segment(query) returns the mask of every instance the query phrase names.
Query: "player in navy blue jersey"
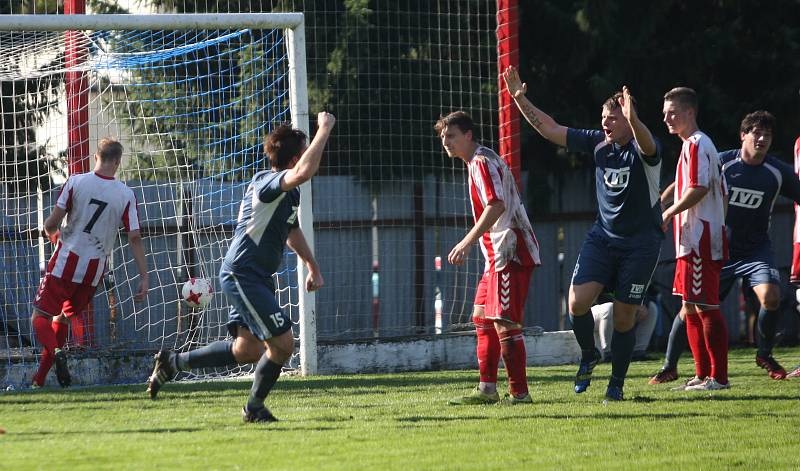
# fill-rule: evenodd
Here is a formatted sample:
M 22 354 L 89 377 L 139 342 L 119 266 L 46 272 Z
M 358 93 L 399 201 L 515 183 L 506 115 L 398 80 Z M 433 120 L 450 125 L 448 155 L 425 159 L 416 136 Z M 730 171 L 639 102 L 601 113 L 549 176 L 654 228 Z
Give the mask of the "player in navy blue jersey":
M 742 278 L 753 290 L 759 301 L 758 328 L 756 364 L 766 370 L 772 379 L 784 379 L 787 373 L 772 356 L 772 351 L 781 298 L 779 274 L 775 264 L 768 231 L 772 210 L 778 194 L 800 203 L 800 180 L 789 165 L 768 154 L 775 125 L 775 118 L 767 111 L 756 111 L 745 116 L 740 125 L 741 148 L 719 153 L 729 193 L 727 214 L 725 221 L 729 239 L 729 259 L 723 267 L 720 276 L 720 299 L 724 299 L 738 278 Z M 670 336 L 666 362 L 660 371 L 650 380 L 650 384 L 657 384 L 677 379 L 677 363 L 682 350 L 681 332 L 685 331 L 684 320 L 676 316 Z
M 521 81 L 515 68 L 510 67 L 503 73 L 507 88 L 526 120 L 545 138 L 572 151 L 589 153 L 594 156 L 598 218 L 587 235 L 575 266 L 569 293 L 569 306 L 574 332 L 582 352 L 581 359 L 575 382 L 575 393 L 582 393 L 589 387 L 593 370 L 602 357 L 594 344 L 594 320 L 589 309 L 604 289 L 614 292 L 614 331 L 611 342 L 612 370 L 606 393 L 607 399 L 622 400 L 624 383 L 635 342 L 634 329 L 636 309 L 642 302 L 659 257 L 663 234 L 659 193 L 661 158 L 660 145 L 639 119 L 631 96 L 626 86 L 602 105 L 601 122 L 602 130 L 573 129 L 560 125 L 551 117 L 534 106 L 525 96 L 528 87 Z
M 222 264 L 219 277 L 222 288 L 232 305 L 228 326 L 234 341 L 218 341 L 196 350 L 179 354 L 165 350 L 156 354 L 153 372 L 148 381 L 148 391 L 154 400 L 162 385 L 173 378 L 178 371 L 219 366 L 231 366 L 241 363 L 257 363 L 249 399 L 242 412 L 244 422 L 271 422 L 277 420 L 265 406 L 264 401 L 294 350 L 291 319 L 282 311 L 277 302 L 272 276 L 280 266 L 285 246 L 293 250 L 309 271 L 305 285 L 307 292 L 319 289 L 324 282 L 317 263 L 297 222 L 297 210 L 300 204 L 299 186 L 312 178 L 318 170 L 324 147 L 335 123 L 334 115 L 322 112 L 318 116 L 318 131 L 310 145 L 306 146 L 306 137 L 303 132 L 284 125 L 275 129 L 266 139 L 265 148 L 272 169 L 254 174 L 241 203 L 238 220 L 233 239 Z

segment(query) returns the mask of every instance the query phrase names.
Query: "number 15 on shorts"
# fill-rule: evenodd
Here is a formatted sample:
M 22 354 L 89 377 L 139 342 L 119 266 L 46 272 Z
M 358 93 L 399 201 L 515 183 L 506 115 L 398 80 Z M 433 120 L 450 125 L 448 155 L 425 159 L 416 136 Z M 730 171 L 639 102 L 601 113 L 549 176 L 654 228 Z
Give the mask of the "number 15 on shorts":
M 276 328 L 280 328 L 284 325 L 285 321 L 284 316 L 283 318 L 282 313 L 278 312 L 271 315 L 270 317 L 274 324 Z

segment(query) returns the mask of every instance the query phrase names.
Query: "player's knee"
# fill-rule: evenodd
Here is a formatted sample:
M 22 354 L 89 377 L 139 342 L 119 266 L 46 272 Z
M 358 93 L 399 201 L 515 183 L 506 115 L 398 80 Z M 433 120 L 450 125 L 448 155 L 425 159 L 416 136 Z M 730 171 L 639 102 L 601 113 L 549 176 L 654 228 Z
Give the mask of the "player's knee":
M 577 316 L 584 315 L 588 313 L 590 308 L 590 303 L 583 302 L 582 300 L 570 299 L 568 305 L 570 313 Z
M 622 333 L 626 332 L 634 328 L 635 324 L 635 316 L 614 316 L 614 327 L 615 331 Z
M 291 334 L 291 330 L 289 332 L 273 338 L 269 342 L 269 359 L 275 363 L 284 364 L 291 358 L 294 351 L 294 340 Z
M 235 342 L 232 349 L 236 361 L 240 363 L 254 363 L 258 361 L 263 354 L 265 349 L 263 345 L 258 342 Z
M 277 364 L 284 365 L 291 358 L 292 352 L 282 348 L 271 347 L 269 353 L 269 357 L 271 361 Z
M 772 292 L 768 292 L 764 297 L 761 304 L 762 304 L 763 308 L 769 311 L 777 310 L 780 305 L 780 297 L 778 293 Z
M 771 299 L 773 298 L 767 298 L 769 299 L 765 299 L 762 305 L 766 310 L 771 311 L 777 310 L 779 308 L 780 304 L 779 298 Z

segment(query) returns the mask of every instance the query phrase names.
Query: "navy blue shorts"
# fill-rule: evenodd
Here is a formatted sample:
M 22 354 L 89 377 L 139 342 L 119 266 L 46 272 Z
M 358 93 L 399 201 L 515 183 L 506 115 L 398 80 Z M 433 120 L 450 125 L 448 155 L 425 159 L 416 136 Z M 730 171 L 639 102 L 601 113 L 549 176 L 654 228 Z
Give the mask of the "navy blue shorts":
M 740 278 L 751 287 L 763 284 L 774 284 L 780 286 L 781 281 L 779 272 L 775 266 L 771 249 L 766 249 L 747 257 L 728 260 L 723 267 L 720 276 L 720 299 L 724 299 L 732 288 L 736 280 Z
M 617 239 L 611 238 L 602 233 L 602 229 L 594 227 L 587 235 L 582 247 L 574 270 L 571 285 L 578 285 L 590 282 L 597 282 L 603 284 L 607 290 L 613 292 L 616 300 L 629 304 L 641 304 L 659 259 L 661 244 L 661 238 Z
M 235 327 L 245 327 L 257 338 L 264 341 L 272 337 L 276 337 L 290 330 L 292 326 L 291 320 L 281 309 L 276 300 L 274 287 L 271 278 L 265 279 L 258 279 L 222 270 L 219 277 L 222 290 L 231 304 L 231 309 L 229 313 L 228 329 L 233 333 Z

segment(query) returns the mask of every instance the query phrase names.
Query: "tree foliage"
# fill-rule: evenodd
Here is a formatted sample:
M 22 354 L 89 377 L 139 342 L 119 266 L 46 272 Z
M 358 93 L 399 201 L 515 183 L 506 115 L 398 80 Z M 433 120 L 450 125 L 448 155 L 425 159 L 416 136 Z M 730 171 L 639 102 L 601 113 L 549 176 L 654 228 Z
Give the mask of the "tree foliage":
M 48 141 L 37 143 L 36 129 L 56 114 L 64 92 L 64 55 L 61 51 L 51 60 L 38 66 L 43 70 L 54 70 L 58 71 L 29 80 L 22 72 L 17 80 L 0 80 L 0 179 L 6 184 L 9 191 L 23 193 L 33 191 L 38 187 L 46 189 L 52 185 L 52 177 L 63 173 L 65 154 L 53 155 L 48 152 Z M 63 1 L 53 0 L 11 0 L 0 4 L 0 14 L 63 14 Z M 89 0 L 89 4 L 97 11 L 116 12 L 122 11 L 113 0 Z M 19 51 L 25 50 L 26 43 L 37 41 L 38 35 L 14 35 L 14 47 Z M 10 34 L 6 33 L 6 38 L 11 38 Z
M 406 0 L 398 2 L 377 2 L 366 0 L 291 0 L 257 1 L 153 0 L 158 8 L 183 12 L 235 12 L 303 11 L 306 15 L 309 100 L 312 113 L 324 109 L 338 115 L 337 131 L 330 142 L 323 174 L 357 174 L 364 181 L 380 181 L 400 175 L 411 178 L 442 170 L 445 160 L 430 157 L 441 152 L 432 130 L 433 122 L 441 113 L 469 105 L 478 122 L 492 123 L 497 119 L 488 114 L 493 109 L 496 67 L 492 59 L 494 47 L 489 40 L 493 26 L 478 22 L 493 18 L 494 4 L 483 0 L 450 0 L 431 3 L 426 0 Z M 474 45 L 462 48 L 449 47 L 445 42 Z M 452 89 L 453 75 L 464 91 Z M 452 99 L 457 94 L 470 96 L 465 100 Z M 457 10 L 470 14 L 450 14 Z
M 776 0 L 767 4 L 753 0 L 667 0 L 659 2 L 582 0 L 564 1 L 531 0 L 521 3 L 521 73 L 529 88 L 528 97 L 562 124 L 577 127 L 599 128 L 602 101 L 626 84 L 637 99 L 640 116 L 665 147 L 664 183 L 671 181 L 680 143 L 677 137 L 668 135 L 661 120 L 662 98 L 665 92 L 676 86 L 689 86 L 698 92 L 700 100 L 699 127 L 710 136 L 720 150 L 739 147 L 739 123 L 746 113 L 765 108 L 778 118 L 778 126 L 774 138 L 773 151 L 788 161 L 794 139 L 800 128 L 798 108 L 798 80 L 800 72 L 800 23 L 786 19 L 800 17 L 800 3 L 795 0 Z M 588 168 L 592 164 L 584 157 L 569 155 L 546 142 L 526 125 L 523 148 L 523 164 L 534 175 L 559 174 Z M 542 181 L 533 184 L 541 188 Z
M 47 188 L 51 185 L 51 173 L 57 172 L 56 157 L 47 153 L 46 144 L 36 145 L 36 127 L 42 124 L 57 108 L 64 74 L 54 74 L 35 79 L 26 79 L 22 73 L 18 79 L 0 80 L 0 180 L 5 184 L 8 191 L 26 193 L 34 190 L 38 187 Z M 19 0 L 13 0 L 6 3 L 0 3 L 0 14 L 43 12 L 52 13 L 57 12 L 57 3 L 53 0 L 42 0 L 26 2 Z M 25 41 L 31 42 L 36 40 L 36 36 L 31 35 L 21 38 L 17 35 L 14 40 L 15 46 L 21 49 L 25 47 Z M 47 64 L 41 64 L 45 68 L 58 68 L 58 64 L 63 64 L 63 54 L 59 54 Z M 10 33 L 3 33 L 4 37 L 10 40 Z
M 697 89 L 701 102 L 699 125 L 722 150 L 739 145 L 738 124 L 745 113 L 766 108 L 779 119 L 772 150 L 786 160 L 800 124 L 796 77 L 800 76 L 800 22 L 787 20 L 800 18 L 800 1 L 776 0 L 767 4 L 753 0 L 667 0 L 659 2 L 584 0 L 528 0 L 520 3 L 520 68 L 532 101 L 567 126 L 598 128 L 601 103 L 624 84 L 629 86 L 638 101 L 640 116 L 664 145 L 666 161 L 663 181 L 670 181 L 680 140 L 667 134 L 661 120 L 662 95 L 673 86 L 684 85 Z M 493 18 L 494 1 L 466 0 L 376 2 L 372 0 L 149 0 L 162 11 L 191 12 L 238 12 L 305 11 L 311 111 L 327 109 L 340 117 L 323 172 L 335 174 L 359 172 L 365 180 L 412 174 L 438 173 L 444 160 L 429 158 L 439 147 L 429 125 L 440 114 L 453 109 L 488 110 L 496 99 L 495 71 L 489 55 L 494 45 L 458 48 L 447 44 L 480 44 L 494 25 L 480 23 Z M 541 139 L 528 125 L 523 126 L 523 167 L 531 172 L 529 193 L 547 199 L 552 193 L 547 181 L 574 172 L 588 173 L 592 163 L 585 156 L 571 155 Z M 114 11 L 116 0 L 89 0 L 94 8 Z M 494 123 L 496 118 L 478 110 L 477 122 Z M 175 159 L 149 163 L 155 167 L 182 163 Z M 41 12 L 55 0 L 37 0 Z M 457 98 L 450 91 L 457 88 L 464 93 Z M 21 0 L 11 2 L 18 13 Z

